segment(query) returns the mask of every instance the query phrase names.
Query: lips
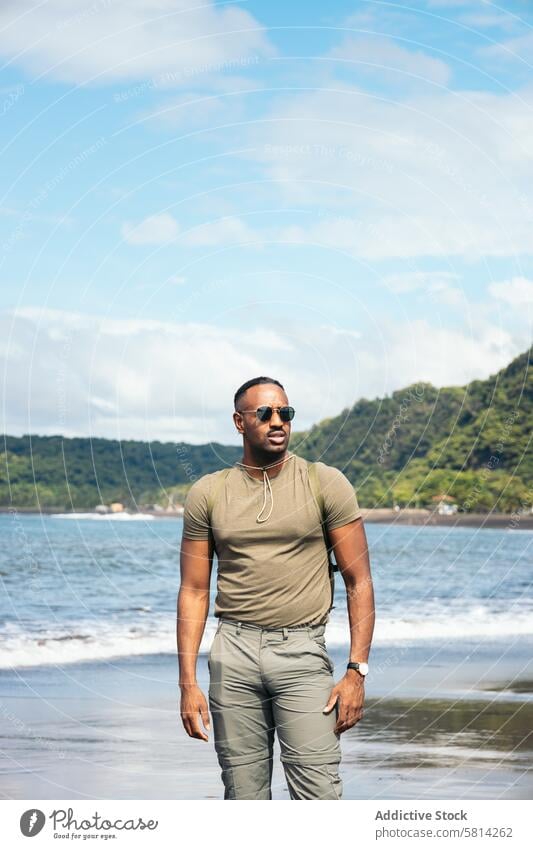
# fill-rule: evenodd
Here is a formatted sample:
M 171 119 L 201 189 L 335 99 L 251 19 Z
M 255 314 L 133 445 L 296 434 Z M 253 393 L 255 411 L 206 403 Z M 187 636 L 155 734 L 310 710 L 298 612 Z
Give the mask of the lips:
M 275 444 L 280 444 L 284 442 L 286 437 L 284 433 L 279 432 L 277 433 L 273 433 L 268 435 L 268 439 Z

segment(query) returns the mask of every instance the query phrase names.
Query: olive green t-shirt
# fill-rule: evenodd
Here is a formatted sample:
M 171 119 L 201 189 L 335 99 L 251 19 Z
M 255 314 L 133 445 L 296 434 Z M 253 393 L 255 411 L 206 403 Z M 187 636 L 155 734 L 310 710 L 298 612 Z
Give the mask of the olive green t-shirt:
M 263 510 L 265 487 L 263 479 L 252 477 L 248 471 L 237 465 L 231 467 L 224 482 L 220 484 L 221 471 L 205 475 L 192 485 L 185 500 L 183 537 L 193 540 L 208 540 L 210 533 L 208 497 L 212 487 L 217 487 L 211 526 L 218 562 L 215 616 L 271 627 L 288 627 L 301 624 L 326 622 L 332 602 L 328 558 L 321 526 L 320 513 L 309 481 L 307 460 L 290 453 L 277 476 L 270 478 L 272 497 L 267 487 L 266 505 Z M 327 529 L 339 528 L 360 517 L 361 513 L 353 486 L 340 470 L 319 462 L 317 468 L 320 487 L 323 494 Z M 273 507 L 267 521 L 258 522 L 256 517 L 265 518 Z

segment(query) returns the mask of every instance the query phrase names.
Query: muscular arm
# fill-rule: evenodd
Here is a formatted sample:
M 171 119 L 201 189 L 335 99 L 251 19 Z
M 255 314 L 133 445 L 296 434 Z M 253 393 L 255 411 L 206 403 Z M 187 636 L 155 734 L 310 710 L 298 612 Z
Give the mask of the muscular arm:
M 362 519 L 360 518 L 340 528 L 328 532 L 333 546 L 336 561 L 346 587 L 351 642 L 350 661 L 368 661 L 375 620 L 374 597 L 366 535 Z M 355 671 L 351 671 L 355 675 L 359 674 Z
M 350 628 L 350 661 L 367 661 L 369 654 L 374 627 L 375 618 L 374 597 L 366 535 L 362 519 L 360 518 L 348 524 L 328 532 L 338 566 L 346 587 L 348 612 Z M 333 689 L 326 710 L 331 709 L 338 700 L 338 716 L 335 732 L 341 733 L 354 725 L 362 718 L 364 697 L 364 678 L 355 670 L 347 670 L 344 676 Z
M 196 681 L 196 669 L 198 653 L 209 609 L 210 593 L 210 582 L 213 554 L 212 540 L 191 540 L 183 538 L 181 547 L 180 564 L 181 579 L 177 602 L 177 645 L 181 699 L 180 710 L 184 727 L 189 736 L 207 740 L 207 736 L 200 727 L 199 719 L 200 715 L 204 725 L 209 730 L 209 714 L 206 700 Z

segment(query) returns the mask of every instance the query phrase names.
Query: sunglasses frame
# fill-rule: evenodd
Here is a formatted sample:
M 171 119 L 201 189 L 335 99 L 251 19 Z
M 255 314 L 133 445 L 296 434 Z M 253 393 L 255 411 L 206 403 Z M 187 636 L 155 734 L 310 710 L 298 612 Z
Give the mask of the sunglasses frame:
M 244 410 L 236 411 L 242 414 L 245 413 L 255 413 L 258 420 L 262 422 L 266 422 L 271 420 L 274 411 L 278 412 L 282 421 L 286 423 L 294 420 L 295 410 L 291 405 L 285 405 L 281 407 L 274 407 L 270 405 L 262 405 L 254 410 Z M 270 409 L 270 415 L 266 418 L 261 418 L 258 411 L 263 409 Z M 292 416 L 286 419 L 282 417 L 281 410 L 292 410 Z

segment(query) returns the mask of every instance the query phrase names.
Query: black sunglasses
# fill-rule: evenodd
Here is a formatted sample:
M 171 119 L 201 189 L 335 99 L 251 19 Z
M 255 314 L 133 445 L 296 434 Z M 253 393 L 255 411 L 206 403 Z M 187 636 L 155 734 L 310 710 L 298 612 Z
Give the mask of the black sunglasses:
M 268 406 L 261 406 L 255 410 L 240 410 L 239 413 L 256 413 L 257 419 L 263 422 L 270 420 L 275 409 L 279 412 L 280 419 L 284 422 L 290 421 L 294 418 L 295 410 L 292 406 L 274 407 Z

